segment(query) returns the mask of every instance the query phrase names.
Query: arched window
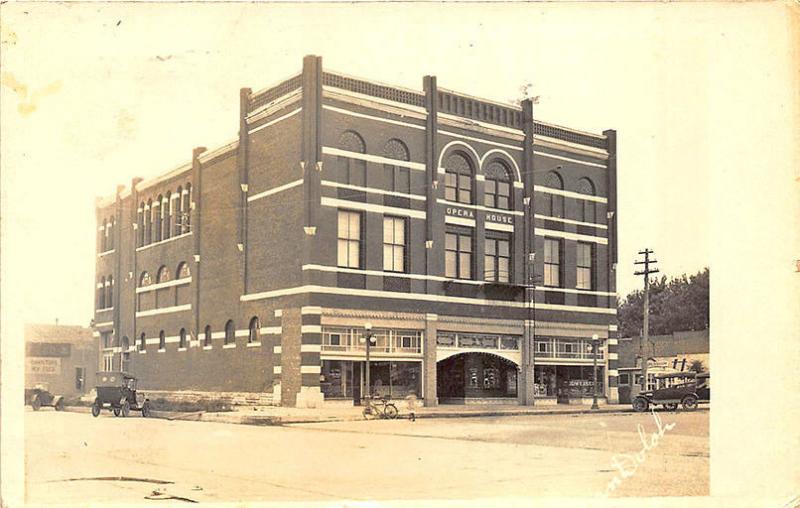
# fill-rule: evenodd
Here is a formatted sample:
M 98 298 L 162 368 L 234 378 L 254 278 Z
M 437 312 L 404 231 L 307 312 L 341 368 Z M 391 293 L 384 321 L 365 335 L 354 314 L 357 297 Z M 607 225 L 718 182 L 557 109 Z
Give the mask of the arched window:
M 191 276 L 189 265 L 185 262 L 181 262 L 178 266 L 176 272 L 176 278 L 179 279 L 187 278 Z
M 154 297 L 149 293 L 153 292 L 137 292 L 137 310 L 140 311 L 147 310 L 147 306 L 152 306 L 153 299 Z M 146 271 L 141 273 L 139 280 L 139 287 L 142 288 L 149 286 L 153 283 L 150 274 Z
M 114 233 L 115 225 L 115 217 L 112 217 L 109 222 L 108 233 L 108 242 L 107 246 L 108 250 L 113 250 L 115 247 Z
M 204 346 L 207 347 L 211 347 L 212 343 L 212 333 L 210 325 L 207 325 L 204 330 Z
M 225 326 L 225 331 L 224 344 L 233 344 L 235 341 L 235 329 L 233 321 L 229 320 Z
M 159 195 L 153 203 L 153 207 L 154 235 L 153 242 L 157 242 L 161 241 L 162 237 L 162 215 L 161 204 L 163 200 L 163 196 Z
M 149 199 L 145 208 L 145 229 L 144 244 L 148 245 L 152 243 L 152 239 L 153 213 L 152 200 Z
M 109 309 L 114 306 L 113 295 L 113 277 L 109 276 L 106 283 L 106 305 Z
M 146 337 L 144 332 L 142 332 L 140 336 L 138 347 L 140 351 L 144 351 L 146 346 Z
M 102 227 L 100 234 L 100 252 L 105 252 L 107 249 L 108 233 L 108 229 L 107 220 L 103 219 Z
M 185 349 L 187 346 L 187 334 L 185 329 L 181 327 L 179 335 L 179 348 Z
M 137 247 L 140 247 L 144 245 L 145 222 L 144 221 L 144 210 L 145 206 L 144 202 L 141 202 L 137 213 L 137 236 L 136 234 L 137 242 Z
M 361 159 L 354 158 L 347 156 L 339 156 L 338 161 L 339 170 L 338 181 L 342 183 L 359 186 L 366 186 L 366 161 Z M 341 136 L 339 140 L 339 149 L 362 154 L 366 152 L 366 147 L 362 137 L 354 131 L 346 131 Z
M 546 193 L 547 198 L 546 199 L 547 209 L 544 211 L 549 215 L 553 217 L 564 218 L 564 196 L 559 194 L 550 193 Z M 545 175 L 544 185 L 547 187 L 558 190 L 564 190 L 563 181 L 560 175 L 553 171 Z
M 171 279 L 169 269 L 165 266 L 161 266 L 158 271 L 157 274 L 157 283 L 160 283 L 167 282 Z
M 191 229 L 191 184 L 187 183 L 186 188 L 183 192 L 182 197 L 183 224 L 182 233 L 188 233 Z
M 161 210 L 162 214 L 162 233 L 164 239 L 169 239 L 172 235 L 171 227 L 173 211 L 173 207 L 171 193 L 172 192 L 168 191 L 165 196 L 162 202 L 162 206 Z
M 121 343 L 121 351 L 124 352 L 128 351 L 130 346 L 129 342 L 129 338 L 127 336 L 123 336 Z
M 384 177 L 385 189 L 389 191 L 405 193 L 410 193 L 410 168 L 386 164 L 384 166 Z M 390 139 L 384 146 L 383 154 L 386 158 L 404 161 L 410 161 L 409 151 L 406 145 L 401 141 L 397 139 Z
M 184 212 L 183 208 L 182 191 L 183 193 L 182 187 L 179 186 L 176 192 L 175 199 L 177 202 L 175 206 L 174 229 L 174 236 L 178 236 L 182 233 L 183 223 L 183 218 Z
M 594 201 L 586 200 L 579 200 L 579 209 L 581 213 L 580 221 L 595 223 L 596 221 L 596 204 Z M 595 195 L 595 187 L 589 178 L 582 178 L 577 183 L 577 193 L 593 196 Z
M 103 309 L 106 307 L 105 302 L 106 293 L 105 284 L 106 280 L 103 275 L 100 280 L 98 287 L 98 298 L 97 309 Z
M 445 161 L 445 199 L 451 201 L 468 204 L 472 204 L 472 182 L 473 170 L 472 165 L 467 157 L 459 151 L 449 155 Z
M 164 351 L 166 343 L 165 339 L 165 334 L 164 330 L 161 330 L 159 334 L 159 349 Z
M 253 317 L 250 321 L 248 339 L 248 343 L 260 343 L 260 322 L 258 317 Z
M 152 280 L 150 275 L 147 271 L 143 271 L 139 279 L 139 287 L 144 287 L 148 286 L 152 284 Z
M 485 206 L 493 208 L 506 209 L 511 209 L 511 173 L 506 164 L 498 160 L 494 160 L 488 164 L 484 172 L 485 176 Z

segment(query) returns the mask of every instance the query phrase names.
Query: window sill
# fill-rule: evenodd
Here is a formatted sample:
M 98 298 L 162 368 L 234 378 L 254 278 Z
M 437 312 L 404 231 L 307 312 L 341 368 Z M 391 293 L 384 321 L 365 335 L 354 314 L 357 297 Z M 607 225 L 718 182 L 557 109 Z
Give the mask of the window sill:
M 136 253 L 154 246 L 160 245 L 182 238 L 192 235 L 192 231 L 188 231 L 190 232 L 180 234 L 180 235 L 170 237 L 170 238 L 138 247 L 136 249 Z
M 157 351 L 157 352 L 162 353 L 166 352 L 166 349 L 164 348 L 159 348 Z
M 109 250 L 98 253 L 97 257 L 101 257 L 114 253 L 115 251 L 115 249 L 110 249 L 112 250 Z
M 115 308 L 113 306 L 111 307 L 96 308 L 96 312 L 104 312 L 111 311 Z
M 209 346 L 211 345 L 207 346 L 203 346 L 202 350 L 212 350 L 213 348 L 213 346 Z
M 261 346 L 261 342 L 250 342 L 252 343 L 247 343 L 247 347 L 259 347 Z
M 225 344 L 221 347 L 223 347 L 223 349 L 228 349 L 235 348 L 236 346 L 235 342 L 230 344 Z

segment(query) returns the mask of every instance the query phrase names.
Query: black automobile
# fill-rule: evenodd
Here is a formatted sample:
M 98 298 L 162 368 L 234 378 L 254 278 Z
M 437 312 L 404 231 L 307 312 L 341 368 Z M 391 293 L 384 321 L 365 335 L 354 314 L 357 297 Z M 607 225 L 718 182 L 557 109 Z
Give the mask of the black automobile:
M 143 417 L 150 416 L 150 400 L 142 393 L 136 390 L 137 379 L 128 373 L 116 371 L 102 371 L 97 373 L 97 379 L 96 388 L 97 396 L 91 410 L 94 417 L 98 417 L 102 409 L 109 409 L 116 416 L 128 417 L 131 410 L 140 411 Z
M 693 372 L 676 372 L 657 375 L 655 378 L 656 382 L 656 389 L 639 393 L 632 401 L 633 411 L 642 412 L 647 411 L 651 405 L 661 405 L 668 410 L 676 410 L 680 404 L 686 410 L 695 410 L 700 402 L 710 402 L 709 377 L 708 373 L 697 374 Z
M 54 395 L 42 386 L 37 386 L 37 387 L 25 389 L 25 403 L 30 405 L 34 411 L 38 411 L 41 407 L 46 406 L 52 407 L 57 411 L 62 411 L 64 408 L 64 397 Z

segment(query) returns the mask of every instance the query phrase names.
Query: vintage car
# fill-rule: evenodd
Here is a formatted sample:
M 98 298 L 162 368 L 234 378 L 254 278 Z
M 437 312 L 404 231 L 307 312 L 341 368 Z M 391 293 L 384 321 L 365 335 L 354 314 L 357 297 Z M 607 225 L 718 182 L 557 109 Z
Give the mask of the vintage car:
M 34 411 L 38 411 L 43 406 L 47 406 L 54 407 L 56 411 L 62 411 L 64 408 L 64 396 L 55 396 L 42 386 L 37 386 L 34 388 L 25 389 L 25 403 L 30 405 Z
M 660 374 L 655 377 L 656 383 L 656 389 L 649 391 L 641 392 L 633 399 L 632 404 L 634 411 L 640 412 L 647 411 L 651 405 L 661 405 L 668 410 L 676 410 L 680 404 L 686 410 L 696 410 L 699 401 L 707 402 L 711 399 L 708 387 L 709 373 L 697 374 L 693 372 L 675 372 L 671 373 Z
M 151 411 L 149 399 L 142 393 L 137 391 L 136 385 L 137 381 L 135 377 L 127 373 L 123 372 L 99 371 L 97 375 L 96 389 L 97 395 L 91 410 L 93 416 L 97 417 L 103 408 L 111 410 L 115 416 L 127 417 L 131 410 L 140 411 L 143 417 L 149 416 Z

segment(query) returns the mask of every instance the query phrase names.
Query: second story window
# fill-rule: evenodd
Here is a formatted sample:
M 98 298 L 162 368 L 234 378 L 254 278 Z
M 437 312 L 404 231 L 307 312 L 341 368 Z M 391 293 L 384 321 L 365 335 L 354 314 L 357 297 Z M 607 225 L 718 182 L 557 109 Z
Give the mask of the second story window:
M 339 267 L 352 268 L 361 268 L 361 246 L 362 242 L 361 225 L 361 214 L 358 212 L 340 210 L 338 214 L 337 249 L 337 264 Z
M 396 166 L 388 164 L 384 166 L 385 189 L 389 191 L 404 193 L 410 193 L 410 169 L 406 167 Z M 402 141 L 395 139 L 390 139 L 384 147 L 384 157 L 404 161 L 410 161 L 408 148 Z
M 589 290 L 593 289 L 593 246 L 588 243 L 579 242 L 577 245 L 577 258 L 576 262 L 577 270 L 577 278 L 576 289 L 582 289 Z
M 561 242 L 555 239 L 545 238 L 544 243 L 544 285 L 551 287 L 561 287 L 561 282 L 560 274 L 561 272 Z
M 339 167 L 339 182 L 362 187 L 366 185 L 366 161 L 346 156 L 340 156 L 338 161 Z M 341 136 L 339 142 L 339 149 L 347 151 L 361 154 L 366 153 L 365 143 L 360 135 L 352 131 L 346 131 Z
M 449 156 L 445 162 L 445 200 L 468 204 L 472 204 L 472 181 L 473 175 L 472 166 L 466 157 L 462 154 L 457 152 Z
M 510 249 L 510 241 L 508 237 L 502 238 L 492 238 L 490 237 L 485 239 L 485 280 L 491 282 L 510 282 L 510 262 L 511 258 Z
M 464 232 L 447 232 L 445 242 L 445 276 L 449 278 L 464 279 L 472 279 L 472 234 Z
M 545 213 L 551 217 L 564 218 L 564 196 L 556 193 L 546 193 L 546 208 Z M 544 185 L 555 190 L 559 191 L 564 190 L 563 181 L 559 174 L 553 171 L 545 175 Z
M 503 209 L 510 209 L 511 201 L 511 178 L 509 169 L 501 161 L 493 161 L 488 166 L 485 172 L 485 186 L 484 203 L 487 207 Z
M 406 252 L 406 219 L 398 217 L 384 217 L 383 246 L 383 268 L 385 271 L 398 272 L 406 272 L 405 262 Z
M 584 222 L 588 222 L 592 223 L 596 222 L 596 202 L 589 200 L 579 200 L 580 220 Z M 588 178 L 583 178 L 578 181 L 577 190 L 579 193 L 591 196 L 595 196 L 595 189 L 593 184 Z

